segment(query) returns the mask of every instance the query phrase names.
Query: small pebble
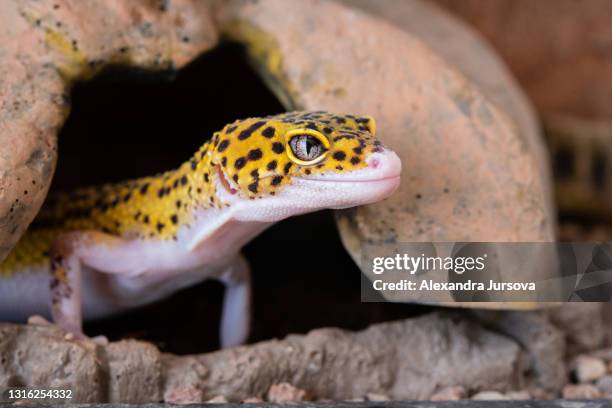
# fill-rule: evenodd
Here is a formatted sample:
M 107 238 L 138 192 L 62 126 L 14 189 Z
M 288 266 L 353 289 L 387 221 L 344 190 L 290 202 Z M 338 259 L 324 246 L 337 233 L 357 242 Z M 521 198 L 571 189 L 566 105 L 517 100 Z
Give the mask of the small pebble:
M 579 383 L 585 383 L 593 381 L 605 375 L 607 371 L 607 367 L 604 363 L 602 359 L 590 356 L 580 356 L 575 359 L 573 372 L 576 378 Z
M 564 399 L 592 399 L 601 398 L 602 396 L 601 392 L 594 386 L 589 384 L 568 384 L 563 388 L 562 395 Z
M 612 392 L 612 375 L 605 375 L 597 380 L 596 385 L 596 386 L 602 393 L 607 394 L 611 394 Z
M 532 397 L 528 391 L 524 390 L 521 390 L 517 391 L 510 391 L 506 393 L 505 392 L 506 398 L 507 397 L 512 400 L 528 400 L 532 399 Z
M 366 400 L 368 401 L 377 402 L 390 401 L 390 398 L 387 396 L 383 394 L 372 393 L 368 393 L 366 396 Z
M 249 397 L 242 401 L 242 403 L 262 403 L 264 402 L 263 399 L 262 399 L 258 397 Z
M 440 390 L 433 394 L 430 398 L 431 401 L 455 401 L 460 400 L 466 398 L 467 394 L 466 389 L 461 386 L 450 386 Z
M 53 324 L 43 317 L 39 315 L 33 315 L 28 318 L 27 323 L 31 325 L 50 326 Z
M 270 388 L 267 395 L 267 400 L 271 402 L 280 403 L 303 401 L 306 400 L 306 392 L 288 383 L 280 383 L 278 384 L 273 384 Z
M 501 393 L 496 391 L 481 391 L 471 397 L 472 400 L 508 400 L 509 398 Z
M 218 395 L 207 401 L 205 402 L 207 403 L 211 403 L 215 404 L 226 403 L 228 402 L 224 395 Z
M 190 385 L 183 385 L 181 386 L 173 387 L 167 390 L 164 394 L 164 402 L 171 404 L 187 404 L 200 403 L 203 398 L 203 394 L 201 390 L 194 386 Z

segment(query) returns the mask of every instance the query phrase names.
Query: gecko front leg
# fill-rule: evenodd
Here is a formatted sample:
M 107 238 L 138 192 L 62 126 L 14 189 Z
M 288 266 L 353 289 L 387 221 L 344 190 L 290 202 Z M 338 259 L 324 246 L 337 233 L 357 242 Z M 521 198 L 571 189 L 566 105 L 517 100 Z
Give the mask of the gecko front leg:
M 225 348 L 243 344 L 248 337 L 250 325 L 251 285 L 250 272 L 248 264 L 242 255 L 238 255 L 235 260 L 224 274 L 220 276 L 219 280 L 225 284 L 226 288 L 224 296 L 220 330 L 220 336 L 221 346 Z
M 62 234 L 55 239 L 50 251 L 51 272 L 52 276 L 50 287 L 51 291 L 51 312 L 54 323 L 67 332 L 81 339 L 87 337 L 83 334 L 82 327 L 82 267 L 86 265 L 92 249 L 103 246 L 110 249 L 115 248 L 126 242 L 122 239 L 108 234 L 95 231 L 75 231 Z

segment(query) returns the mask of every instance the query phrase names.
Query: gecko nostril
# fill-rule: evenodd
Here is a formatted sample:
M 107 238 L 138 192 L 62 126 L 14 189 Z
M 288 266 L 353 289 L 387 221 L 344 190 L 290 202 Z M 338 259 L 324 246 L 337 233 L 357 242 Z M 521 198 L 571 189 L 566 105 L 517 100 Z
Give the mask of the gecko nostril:
M 380 167 L 381 163 L 380 159 L 376 158 L 372 158 L 369 163 L 369 167 L 376 169 L 379 167 Z

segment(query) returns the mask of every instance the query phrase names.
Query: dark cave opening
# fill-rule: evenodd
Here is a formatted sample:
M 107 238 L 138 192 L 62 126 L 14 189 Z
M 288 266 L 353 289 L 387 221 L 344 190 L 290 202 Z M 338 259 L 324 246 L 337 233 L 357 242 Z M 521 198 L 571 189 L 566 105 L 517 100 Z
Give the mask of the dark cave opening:
M 178 72 L 152 72 L 116 67 L 107 70 L 92 80 L 75 85 L 71 94 L 72 111 L 59 136 L 59 161 L 52 188 L 62 190 L 154 174 L 173 168 L 189 158 L 212 133 L 237 118 L 272 114 L 284 111 L 281 104 L 247 63 L 242 48 L 228 43 L 206 53 Z M 290 333 L 304 333 L 314 328 L 332 326 L 350 329 L 362 329 L 373 323 L 421 314 L 430 308 L 423 306 L 377 303 L 360 303 L 360 272 L 341 244 L 331 210 L 285 220 L 267 230 L 243 249 L 253 272 L 253 312 L 250 342 L 284 336 Z M 115 317 L 87 323 L 84 329 L 88 335 L 104 334 L 112 340 L 129 337 L 154 342 L 162 351 L 180 354 L 203 352 L 216 349 L 223 288 L 218 282 L 208 281 L 177 293 L 167 300 Z

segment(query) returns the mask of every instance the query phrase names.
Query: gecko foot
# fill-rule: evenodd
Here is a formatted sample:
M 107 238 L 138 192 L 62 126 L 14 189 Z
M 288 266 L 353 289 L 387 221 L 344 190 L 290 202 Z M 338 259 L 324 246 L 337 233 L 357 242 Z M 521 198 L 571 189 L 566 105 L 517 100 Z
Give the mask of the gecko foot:
M 28 318 L 27 322 L 29 325 L 33 325 L 51 327 L 55 326 L 56 327 L 63 332 L 63 336 L 65 340 L 74 340 L 86 343 L 92 343 L 98 346 L 105 346 L 109 344 L 109 339 L 105 336 L 101 335 L 93 337 L 89 337 L 82 332 L 79 328 L 72 327 L 69 325 L 56 324 L 39 315 L 33 315 Z

